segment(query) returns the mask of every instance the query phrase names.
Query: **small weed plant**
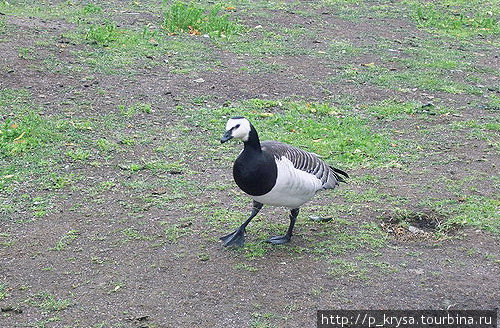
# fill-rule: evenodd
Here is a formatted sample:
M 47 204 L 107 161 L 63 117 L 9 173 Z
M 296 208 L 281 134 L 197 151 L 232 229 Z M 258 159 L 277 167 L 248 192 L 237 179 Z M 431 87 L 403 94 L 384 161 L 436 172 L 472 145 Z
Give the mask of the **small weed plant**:
M 91 43 L 103 46 L 109 46 L 113 42 L 117 40 L 120 32 L 117 28 L 116 24 L 111 22 L 107 21 L 103 24 L 94 24 L 90 26 L 84 38 Z
M 222 37 L 237 33 L 240 29 L 240 25 L 230 19 L 229 14 L 223 14 L 220 12 L 224 9 L 220 6 L 213 6 L 207 10 L 203 8 L 199 7 L 192 3 L 189 4 L 179 1 L 168 8 L 165 14 L 164 25 L 165 30 L 170 33 L 186 32 L 193 35 L 207 34 L 213 36 Z

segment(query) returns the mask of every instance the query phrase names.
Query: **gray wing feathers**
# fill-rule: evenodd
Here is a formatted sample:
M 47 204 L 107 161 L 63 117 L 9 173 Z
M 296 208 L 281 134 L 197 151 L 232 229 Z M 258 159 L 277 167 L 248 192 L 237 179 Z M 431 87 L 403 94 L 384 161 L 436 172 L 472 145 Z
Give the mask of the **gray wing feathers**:
M 322 182 L 322 189 L 332 189 L 338 185 L 339 179 L 333 168 L 319 158 L 316 154 L 305 151 L 281 142 L 273 141 L 263 141 L 261 144 L 262 150 L 272 155 L 277 158 L 285 157 L 292 162 L 295 168 L 314 175 Z

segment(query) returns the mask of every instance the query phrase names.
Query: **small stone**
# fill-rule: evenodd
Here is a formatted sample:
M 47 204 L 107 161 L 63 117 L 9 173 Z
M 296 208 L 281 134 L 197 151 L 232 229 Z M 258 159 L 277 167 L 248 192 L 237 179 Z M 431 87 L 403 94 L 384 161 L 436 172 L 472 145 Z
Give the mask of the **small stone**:
M 422 275 L 424 274 L 424 270 L 422 269 L 410 269 L 410 271 L 418 275 Z
M 414 226 L 410 226 L 409 225 L 408 230 L 411 232 L 415 234 L 424 233 L 424 231 Z

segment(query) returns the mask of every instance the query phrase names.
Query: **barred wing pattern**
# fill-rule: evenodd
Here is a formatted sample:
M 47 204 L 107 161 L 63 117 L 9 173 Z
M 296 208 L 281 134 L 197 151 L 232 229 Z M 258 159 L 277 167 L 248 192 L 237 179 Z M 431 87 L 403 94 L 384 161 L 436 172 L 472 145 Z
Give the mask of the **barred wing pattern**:
M 283 156 L 292 162 L 295 168 L 313 175 L 321 181 L 323 189 L 332 189 L 336 187 L 339 182 L 345 182 L 341 175 L 348 176 L 345 172 L 330 166 L 322 160 L 317 155 L 277 141 L 263 141 L 261 144 L 262 150 L 272 155 L 279 160 Z

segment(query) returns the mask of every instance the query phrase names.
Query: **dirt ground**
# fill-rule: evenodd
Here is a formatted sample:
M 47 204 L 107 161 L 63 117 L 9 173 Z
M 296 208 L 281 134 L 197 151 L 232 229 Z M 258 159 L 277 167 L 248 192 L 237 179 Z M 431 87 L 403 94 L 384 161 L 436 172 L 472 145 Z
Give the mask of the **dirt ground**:
M 500 235 L 470 225 L 450 230 L 446 237 L 435 235 L 433 222 L 443 219 L 440 214 L 417 205 L 422 196 L 444 199 L 455 197 L 447 188 L 431 182 L 431 178 L 461 179 L 471 172 L 481 172 L 483 179 L 477 183 L 478 193 L 498 198 L 498 186 L 494 186 L 500 163 L 498 151 L 484 152 L 484 141 L 437 131 L 413 136 L 416 143 L 434 144 L 428 156 L 417 158 L 405 168 L 357 167 L 348 171 L 352 177 L 377 176 L 377 193 L 408 198 L 407 211 L 426 214 L 410 223 L 426 231 L 425 237 L 417 237 L 392 222 L 392 200 L 376 204 L 370 200 L 341 217 L 346 223 L 317 224 L 307 219 L 315 208 L 335 203 L 347 208 L 351 201 L 340 192 L 322 193 L 302 215 L 291 244 L 278 247 L 264 246 L 263 256 L 248 256 L 248 250 L 224 249 L 217 239 L 235 226 L 224 221 L 209 224 L 220 208 L 243 219 L 251 203 L 233 186 L 174 197 L 165 206 L 143 201 L 163 194 L 157 173 L 142 171 L 132 174 L 119 165 L 155 155 L 153 147 L 171 139 L 174 144 L 184 132 L 201 145 L 185 151 L 193 175 L 171 171 L 161 179 L 192 179 L 197 186 L 232 184 L 230 163 L 241 145 L 232 145 L 210 157 L 202 149 L 214 148 L 218 140 L 204 140 L 207 134 L 190 125 L 190 116 L 205 105 L 215 107 L 251 99 L 283 99 L 291 97 L 326 103 L 337 95 L 355 95 L 357 100 L 367 104 L 390 98 L 425 103 L 438 99 L 449 108 L 460 108 L 460 115 L 435 116 L 432 120 L 413 119 L 371 122 L 372 130 L 389 129 L 399 131 L 403 140 L 420 129 L 495 115 L 499 112 L 473 106 L 483 95 L 457 94 L 417 89 L 402 91 L 368 83 L 323 83 L 350 63 L 380 63 L 377 54 L 364 53 L 322 59 L 305 54 L 266 56 L 260 59 L 281 68 L 257 73 L 240 70 L 249 60 L 243 55 L 211 44 L 211 40 L 198 38 L 213 50 L 209 56 L 218 62 L 215 69 L 196 71 L 194 75 L 172 73 L 166 65 L 130 67 L 131 74 L 89 73 L 74 52 L 91 47 L 65 40 L 64 35 L 77 27 L 61 18 L 44 18 L 4 13 L 6 30 L 0 43 L 0 85 L 1 89 L 27 89 L 44 117 L 91 118 L 115 113 L 118 105 L 131 99 L 153 104 L 153 113 L 128 119 L 130 136 L 150 128 L 161 133 L 147 146 L 136 145 L 97 166 L 76 161 L 56 162 L 57 168 L 84 177 L 72 187 L 53 190 L 35 188 L 23 182 L 3 198 L 5 203 L 24 194 L 53 199 L 46 215 L 36 217 L 24 207 L 4 215 L 0 223 L 5 243 L 0 244 L 0 281 L 6 288 L 0 291 L 0 327 L 315 327 L 317 309 L 498 309 L 500 302 Z M 301 46 L 315 52 L 327 51 L 330 39 L 350 40 L 360 47 L 368 47 L 382 38 L 393 41 L 393 47 L 406 47 L 414 39 L 433 38 L 432 34 L 417 28 L 409 17 L 371 18 L 368 13 L 356 21 L 341 18 L 333 8 L 310 9 L 311 16 L 265 8 L 269 16 L 240 15 L 246 26 L 294 26 L 299 24 L 317 32 L 314 37 L 300 39 Z M 321 243 L 323 236 L 335 241 L 332 231 L 355 237 L 358 228 L 367 224 L 379 227 L 383 243 L 343 249 L 350 241 L 336 240 L 340 253 L 327 250 L 318 253 L 312 245 Z M 256 221 L 273 221 L 275 225 L 263 229 L 264 236 L 286 230 L 286 211 L 264 208 Z M 133 16 L 117 9 L 114 18 L 122 26 L 138 26 L 158 15 L 144 10 Z M 497 70 L 500 64 L 498 50 L 476 49 L 479 65 Z M 50 70 L 46 58 L 71 66 L 83 66 L 83 70 Z M 115 187 L 96 195 L 89 191 L 104 180 L 118 181 Z M 367 186 L 361 181 L 338 188 L 362 195 Z M 128 185 L 146 180 L 153 187 L 140 191 L 141 200 Z M 57 251 L 49 251 L 71 230 L 77 236 Z M 260 242 L 260 236 L 250 225 L 247 240 L 251 248 Z M 499 86 L 498 75 L 485 73 L 481 82 Z M 180 234 L 166 241 L 165 228 L 175 226 Z M 20 48 L 29 48 L 33 58 L 20 57 Z M 102 138 L 107 130 L 85 132 Z M 180 125 L 187 127 L 182 133 L 171 132 Z M 177 109 L 180 105 L 187 109 L 185 116 Z M 341 263 L 362 263 L 352 268 Z M 192 204 L 206 204 L 202 211 Z M 215 158 L 223 151 L 227 158 Z M 448 44 L 455 50 L 461 44 Z M 69 109 L 68 103 L 80 104 Z

